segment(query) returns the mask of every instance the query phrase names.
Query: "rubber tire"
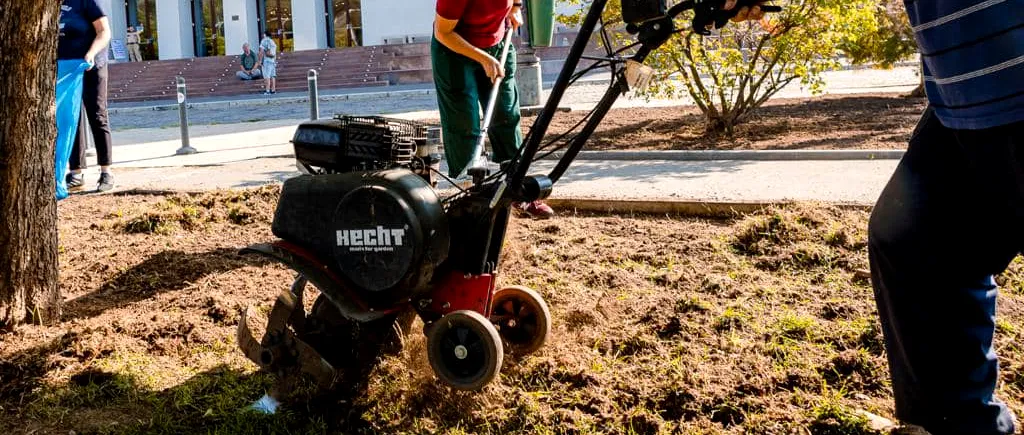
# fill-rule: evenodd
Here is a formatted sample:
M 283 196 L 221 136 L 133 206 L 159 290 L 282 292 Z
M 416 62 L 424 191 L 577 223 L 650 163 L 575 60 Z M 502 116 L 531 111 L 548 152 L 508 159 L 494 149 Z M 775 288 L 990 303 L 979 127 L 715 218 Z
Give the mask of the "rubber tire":
M 525 356 L 533 353 L 543 347 L 552 327 L 551 314 L 548 306 L 541 295 L 536 291 L 524 286 L 507 286 L 496 291 L 492 297 L 492 316 L 497 308 L 505 301 L 512 298 L 519 299 L 521 303 L 527 304 L 537 315 L 537 330 L 532 338 L 524 343 L 513 342 L 504 334 L 496 320 L 492 317 L 492 322 L 498 325 L 498 330 L 504 341 L 507 353 L 516 356 Z
M 500 336 L 492 323 L 482 315 L 474 311 L 468 310 L 460 310 L 448 314 L 435 322 L 430 329 L 427 338 L 427 349 L 429 362 L 437 377 L 444 383 L 454 389 L 468 391 L 478 391 L 482 389 L 496 378 L 502 365 L 504 353 Z M 442 354 L 442 342 L 446 333 L 457 327 L 467 328 L 480 339 L 484 355 L 484 362 L 480 371 L 468 377 L 464 377 L 452 372 L 445 364 Z

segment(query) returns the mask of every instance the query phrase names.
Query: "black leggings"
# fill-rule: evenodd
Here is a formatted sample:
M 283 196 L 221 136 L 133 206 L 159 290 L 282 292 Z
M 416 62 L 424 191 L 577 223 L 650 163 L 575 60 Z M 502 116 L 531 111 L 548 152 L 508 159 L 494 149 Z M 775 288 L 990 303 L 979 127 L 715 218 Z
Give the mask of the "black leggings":
M 101 66 L 85 72 L 83 79 L 83 106 L 79 121 L 79 125 L 70 158 L 70 170 L 77 170 L 84 169 L 86 165 L 87 136 L 88 132 L 86 121 L 88 122 L 97 151 L 98 165 L 103 166 L 110 166 L 112 161 L 112 146 L 111 135 L 108 118 L 107 103 L 108 70 L 106 66 Z

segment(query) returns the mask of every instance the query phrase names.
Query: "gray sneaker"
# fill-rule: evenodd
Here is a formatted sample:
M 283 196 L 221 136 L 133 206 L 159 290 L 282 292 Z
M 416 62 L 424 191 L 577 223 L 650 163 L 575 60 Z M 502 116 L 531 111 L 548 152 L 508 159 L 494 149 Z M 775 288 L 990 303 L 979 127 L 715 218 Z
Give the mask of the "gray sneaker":
M 114 183 L 112 174 L 108 173 L 101 173 L 98 186 L 96 191 L 103 192 L 108 191 L 114 188 Z
M 889 435 L 930 435 L 930 433 L 921 426 L 913 425 L 904 425 L 896 428 L 891 431 Z
M 887 418 L 862 410 L 857 410 L 857 414 L 867 419 L 869 427 L 873 430 L 879 432 L 889 435 L 930 435 L 930 433 L 922 427 L 914 425 L 901 425 Z
M 70 191 L 74 191 L 81 190 L 84 185 L 84 178 L 82 174 L 78 174 L 68 173 L 65 178 L 66 182 L 67 189 Z

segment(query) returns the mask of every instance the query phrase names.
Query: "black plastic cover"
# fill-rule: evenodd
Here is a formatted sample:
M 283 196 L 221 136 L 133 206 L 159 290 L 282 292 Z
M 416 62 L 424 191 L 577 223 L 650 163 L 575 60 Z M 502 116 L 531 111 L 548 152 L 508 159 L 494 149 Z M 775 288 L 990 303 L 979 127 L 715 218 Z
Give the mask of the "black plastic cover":
M 285 181 L 272 226 L 272 231 L 276 236 L 310 250 L 340 275 L 353 290 L 359 292 L 372 307 L 386 307 L 405 300 L 426 289 L 436 267 L 447 258 L 450 240 L 447 219 L 437 194 L 421 177 L 406 169 L 295 177 Z
M 624 22 L 631 24 L 639 24 L 652 19 L 660 18 L 666 15 L 668 11 L 667 4 L 667 0 L 621 0 L 622 13 Z

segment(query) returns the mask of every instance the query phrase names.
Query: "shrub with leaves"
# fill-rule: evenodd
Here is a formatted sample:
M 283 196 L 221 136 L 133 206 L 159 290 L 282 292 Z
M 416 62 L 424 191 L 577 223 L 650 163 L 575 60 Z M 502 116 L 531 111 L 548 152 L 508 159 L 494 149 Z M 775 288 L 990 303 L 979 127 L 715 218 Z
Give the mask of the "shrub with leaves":
M 873 6 L 875 23 L 867 32 L 847 35 L 840 48 L 853 64 L 865 64 L 870 63 L 881 68 L 891 68 L 898 62 L 912 58 L 918 52 L 913 32 L 902 2 L 897 0 L 876 0 Z M 917 88 L 909 96 L 924 97 L 923 73 L 918 72 L 922 80 Z
M 690 97 L 705 116 L 707 133 L 731 135 L 734 125 L 743 121 L 770 98 L 792 82 L 797 81 L 815 93 L 821 93 L 824 83 L 821 73 L 839 67 L 838 54 L 857 36 L 878 30 L 875 6 L 879 0 L 783 0 L 771 2 L 783 7 L 783 12 L 767 15 L 758 22 L 732 23 L 704 38 L 689 31 L 692 12 L 679 15 L 676 28 L 687 29 L 653 53 L 646 63 L 656 69 L 658 75 L 645 95 L 651 97 Z M 617 0 L 610 0 L 604 18 L 606 28 L 613 29 L 621 22 L 621 3 Z M 561 0 L 568 3 L 584 6 L 576 14 L 559 18 L 566 24 L 574 25 L 580 23 L 590 4 L 590 0 Z M 613 44 L 632 43 L 635 39 L 630 35 L 616 31 Z
M 872 63 L 879 67 L 890 68 L 898 62 L 906 60 L 914 55 L 917 49 L 914 35 L 902 2 L 895 0 L 875 0 L 871 6 L 874 10 L 872 14 L 874 23 L 867 22 L 866 32 L 845 34 L 840 46 L 841 51 L 855 64 Z

